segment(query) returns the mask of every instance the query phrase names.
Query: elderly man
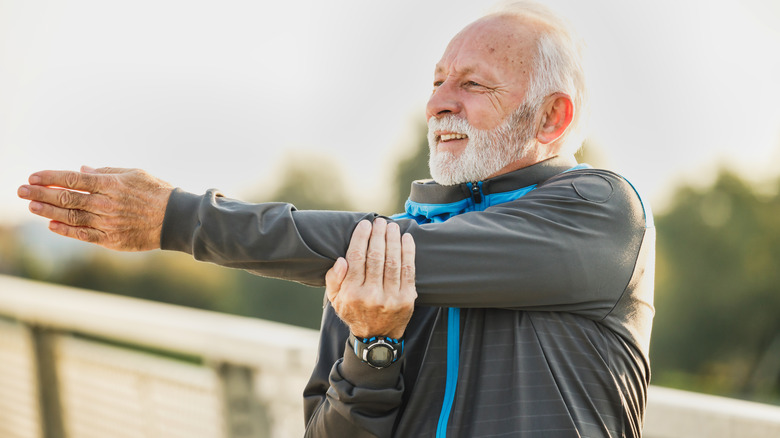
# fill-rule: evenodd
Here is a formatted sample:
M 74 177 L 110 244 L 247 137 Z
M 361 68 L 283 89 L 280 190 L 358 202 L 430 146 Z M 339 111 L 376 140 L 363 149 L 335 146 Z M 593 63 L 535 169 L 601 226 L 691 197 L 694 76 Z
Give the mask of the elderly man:
M 387 220 L 372 214 L 296 210 L 288 204 L 248 204 L 226 198 L 212 189 L 201 197 L 178 190 L 140 171 L 115 169 L 37 172 L 19 192 L 34 213 L 52 219 L 50 228 L 59 234 L 123 250 L 169 249 L 188 252 L 197 259 L 315 285 L 327 284 L 318 360 L 304 394 L 307 435 L 342 437 L 475 437 L 488 436 L 579 437 L 641 437 L 649 370 L 648 353 L 652 316 L 654 237 L 651 215 L 631 185 L 619 175 L 577 164 L 574 159 L 585 92 L 578 52 L 566 27 L 544 8 L 523 2 L 472 23 L 455 36 L 436 66 L 432 93 L 427 108 L 433 181 L 414 183 L 405 212 Z

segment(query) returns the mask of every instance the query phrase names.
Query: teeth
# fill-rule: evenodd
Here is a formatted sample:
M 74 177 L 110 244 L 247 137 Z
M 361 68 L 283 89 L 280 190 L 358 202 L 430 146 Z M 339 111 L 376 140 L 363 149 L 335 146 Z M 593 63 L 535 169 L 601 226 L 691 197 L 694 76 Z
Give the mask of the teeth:
M 446 141 L 458 139 L 463 139 L 467 138 L 467 135 L 458 133 L 454 133 L 456 134 L 445 134 L 441 135 L 441 141 Z

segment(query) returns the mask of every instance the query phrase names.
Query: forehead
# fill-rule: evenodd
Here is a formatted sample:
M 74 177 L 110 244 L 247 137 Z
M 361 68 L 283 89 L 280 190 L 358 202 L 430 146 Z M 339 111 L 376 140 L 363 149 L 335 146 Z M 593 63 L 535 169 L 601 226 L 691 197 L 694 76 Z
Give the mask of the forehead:
M 499 76 L 526 77 L 531 69 L 537 33 L 534 25 L 521 17 L 511 16 L 490 16 L 477 21 L 466 27 L 452 39 L 436 67 L 436 74 L 465 74 L 474 72 L 488 75 Z

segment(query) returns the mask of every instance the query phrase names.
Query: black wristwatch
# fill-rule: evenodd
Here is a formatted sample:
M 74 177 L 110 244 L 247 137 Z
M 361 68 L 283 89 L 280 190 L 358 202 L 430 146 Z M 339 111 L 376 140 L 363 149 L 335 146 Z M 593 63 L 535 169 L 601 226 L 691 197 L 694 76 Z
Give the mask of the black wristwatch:
M 396 339 L 384 336 L 374 336 L 369 338 L 357 337 L 350 333 L 350 341 L 353 345 L 355 354 L 365 363 L 374 368 L 380 369 L 388 367 L 395 362 L 402 356 L 404 344 L 403 339 Z

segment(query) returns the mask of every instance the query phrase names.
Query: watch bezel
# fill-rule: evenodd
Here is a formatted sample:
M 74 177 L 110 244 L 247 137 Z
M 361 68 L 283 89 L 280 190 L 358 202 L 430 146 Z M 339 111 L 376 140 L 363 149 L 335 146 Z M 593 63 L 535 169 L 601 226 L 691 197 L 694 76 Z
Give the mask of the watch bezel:
M 354 352 L 361 361 L 376 369 L 382 369 L 390 366 L 399 359 L 403 351 L 404 340 L 400 339 L 396 339 L 384 336 L 374 336 L 369 338 L 359 337 L 350 334 L 353 345 Z M 371 353 L 379 348 L 388 349 L 391 353 L 391 357 L 389 361 L 382 361 L 380 362 L 373 358 Z

